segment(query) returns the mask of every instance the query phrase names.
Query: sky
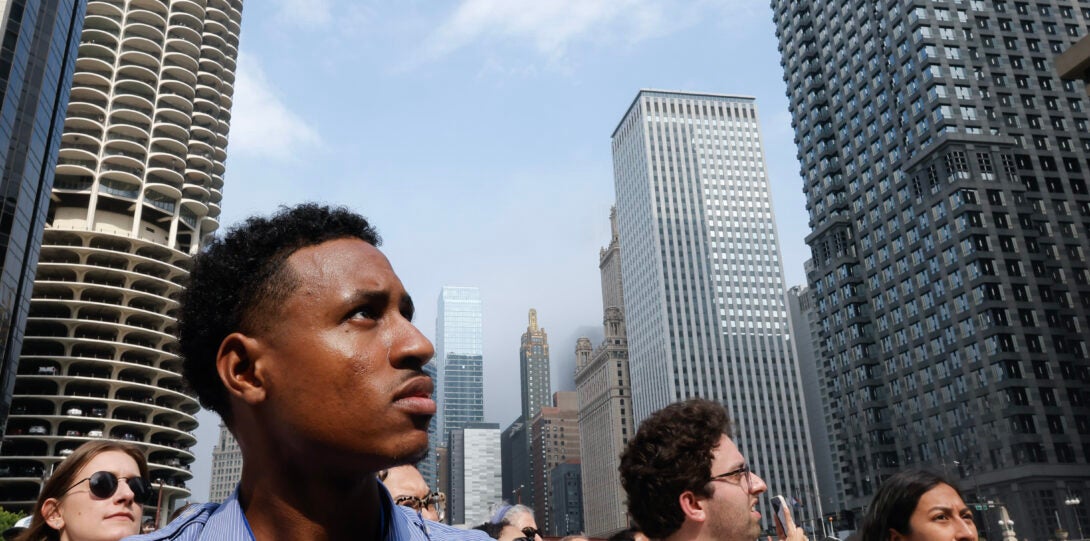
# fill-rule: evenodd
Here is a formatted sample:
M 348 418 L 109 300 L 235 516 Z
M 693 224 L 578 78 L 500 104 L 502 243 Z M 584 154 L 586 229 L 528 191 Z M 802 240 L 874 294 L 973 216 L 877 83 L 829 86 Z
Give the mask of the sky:
M 459 0 L 450 2 L 345 0 L 259 0 L 245 3 L 220 224 L 225 228 L 252 214 L 268 214 L 283 205 L 312 201 L 348 206 L 371 219 L 383 236 L 383 249 L 415 301 L 417 326 L 434 339 L 436 306 L 442 285 L 479 286 L 484 306 L 485 420 L 506 427 L 520 411 L 518 359 L 519 342 L 533 307 L 550 338 L 553 390 L 573 390 L 574 348 L 579 335 L 600 341 L 602 312 L 598 256 L 610 237 L 608 215 L 614 196 L 610 135 L 641 88 L 755 96 L 788 286 L 805 283 L 807 217 L 771 10 L 764 0 Z M 207 500 L 211 456 L 219 419 L 202 411 L 191 487 L 194 501 Z

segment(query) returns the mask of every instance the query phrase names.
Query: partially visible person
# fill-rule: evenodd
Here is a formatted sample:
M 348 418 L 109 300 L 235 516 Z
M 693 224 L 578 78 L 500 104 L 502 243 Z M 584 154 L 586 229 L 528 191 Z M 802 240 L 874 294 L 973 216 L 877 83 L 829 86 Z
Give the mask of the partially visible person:
M 639 429 L 622 454 L 620 469 L 622 485 L 627 494 L 629 516 L 648 537 L 670 541 L 757 541 L 761 531 L 761 514 L 755 510 L 760 495 L 768 489 L 765 483 L 749 466 L 731 438 L 730 420 L 724 407 L 716 402 L 700 399 L 693 399 L 672 404 L 654 413 L 641 423 Z M 806 539 L 802 529 L 794 525 L 789 515 L 784 538 L 790 541 L 802 541 Z
M 574 534 L 572 535 L 568 535 L 561 538 L 560 541 L 590 541 L 586 535 L 582 534 Z
M 509 505 L 504 504 L 496 510 L 490 522 L 496 525 L 502 525 L 497 540 L 502 541 L 511 541 L 524 538 L 530 541 L 543 541 L 537 526 L 533 510 L 527 506 L 519 504 Z
M 379 472 L 378 476 L 397 505 L 408 507 L 420 513 L 423 518 L 438 523 L 441 519 L 439 493 L 432 493 L 416 466 L 411 464 L 390 468 Z
M 145 456 L 136 446 L 126 443 L 106 440 L 87 442 L 79 447 L 59 464 L 43 486 L 33 512 L 30 525 L 16 539 L 20 541 L 117 541 L 127 536 L 137 534 L 141 526 L 142 506 L 152 495 Z
M 503 529 L 508 523 L 502 520 L 498 523 L 486 522 L 473 527 L 472 529 L 481 531 L 487 534 L 491 539 L 498 539 Z
M 3 541 L 13 541 L 19 534 L 27 529 L 31 523 L 32 517 L 28 515 L 19 519 L 10 527 L 1 533 Z
M 649 541 L 649 538 L 636 527 L 630 527 L 615 533 L 609 537 L 607 541 Z
M 978 541 L 978 531 L 971 511 L 966 505 L 960 492 L 955 485 L 936 473 L 923 470 L 905 470 L 892 475 L 883 482 L 874 497 L 863 520 L 860 530 L 860 541 Z
M 140 533 L 149 533 L 153 532 L 157 529 L 155 525 L 154 520 L 150 518 L 145 519 L 141 528 Z

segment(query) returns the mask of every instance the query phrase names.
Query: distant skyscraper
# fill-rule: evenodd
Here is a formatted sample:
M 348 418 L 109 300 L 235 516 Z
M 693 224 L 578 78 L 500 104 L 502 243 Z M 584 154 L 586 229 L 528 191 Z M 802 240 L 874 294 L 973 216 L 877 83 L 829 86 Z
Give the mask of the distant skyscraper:
M 526 332 L 521 336 L 520 359 L 522 394 L 522 417 L 527 423 L 531 422 L 539 409 L 550 404 L 551 396 L 550 365 L 549 348 L 546 331 L 538 326 L 537 313 L 535 309 L 529 309 L 529 324 Z
M 1073 0 L 868 2 L 852 6 L 819 0 L 773 0 L 773 8 L 811 226 L 812 267 L 807 275 L 821 329 L 820 355 L 835 408 L 830 438 L 839 448 L 837 465 L 846 506 L 858 510 L 867 504 L 883 478 L 903 468 L 924 466 L 962 475 L 961 485 L 973 500 L 1002 500 L 1021 538 L 1052 538 L 1058 515 L 1070 531 L 1073 511 L 1085 522 L 1090 481 L 1090 269 L 1090 199 L 1087 184 L 1090 155 L 1090 105 L 1081 82 L 1059 80 L 1053 59 L 1087 33 L 1090 5 Z M 996 538 L 997 513 L 989 510 L 981 520 Z M 1082 506 L 1063 505 L 1073 495 L 1081 495 Z
M 539 527 L 545 528 L 551 536 L 558 533 L 547 529 L 554 523 L 553 518 L 557 511 L 556 502 L 551 493 L 550 473 L 558 465 L 566 462 L 579 460 L 580 446 L 580 436 L 578 420 L 578 395 L 574 392 L 556 392 L 553 399 L 553 405 L 541 408 L 530 425 L 530 467 L 532 487 L 530 503 L 535 512 L 536 521 Z
M 610 215 L 612 236 L 609 245 L 600 252 L 600 269 L 602 285 L 604 340 L 595 350 L 587 337 L 577 340 L 575 382 L 579 399 L 579 417 L 582 491 L 585 510 L 583 517 L 586 533 L 594 537 L 606 538 L 629 525 L 618 472 L 619 458 L 633 429 L 633 423 L 626 329 L 624 321 L 619 237 L 616 225 L 616 210 L 612 209 Z
M 0 35 L 5 37 L 0 53 L 0 191 L 4 202 L 0 210 L 0 432 L 4 428 L 10 408 L 33 282 L 53 179 L 86 2 L 71 0 L 9 0 L 0 2 Z
M 436 324 L 436 354 L 434 360 L 425 367 L 425 371 L 434 379 L 438 411 L 429 428 L 429 439 L 431 450 L 428 457 L 420 464 L 421 471 L 430 486 L 437 486 L 437 471 L 436 449 L 447 441 L 450 430 L 483 421 L 483 310 L 478 287 L 443 286 L 439 297 Z
M 804 286 L 794 286 L 787 291 L 787 301 L 792 340 L 798 359 L 808 421 L 814 452 L 815 474 L 822 499 L 822 509 L 828 514 L 844 508 L 839 496 L 840 491 L 837 487 L 834 466 L 836 462 L 836 446 L 831 445 L 828 434 L 828 428 L 831 424 L 831 402 L 816 352 L 819 336 L 820 322 L 816 320 L 816 315 L 809 289 Z M 833 525 L 845 527 L 836 529 L 849 529 L 850 525 Z
M 621 262 L 633 403 L 637 420 L 670 403 L 693 396 L 721 401 L 736 421 L 735 437 L 755 468 L 769 484 L 769 492 L 792 496 L 807 506 L 798 510 L 802 521 L 815 519 L 816 499 L 811 453 L 796 362 L 790 344 L 780 257 L 754 99 L 736 96 L 641 90 L 612 135 L 619 240 L 624 252 Z
M 235 489 L 241 478 L 242 466 L 242 453 L 237 441 L 225 425 L 221 423 L 218 442 L 213 451 L 212 458 L 209 502 L 221 502 L 227 499 Z
M 555 536 L 575 535 L 584 533 L 583 502 L 580 469 L 580 464 L 576 461 L 571 460 L 558 465 L 550 471 L 549 476 L 552 513 L 550 517 L 552 521 L 548 529 Z
M 198 402 L 184 387 L 174 331 L 177 306 L 192 256 L 218 227 L 242 8 L 242 0 L 171 1 L 91 1 L 86 9 L 40 253 L 1 462 L 48 468 L 87 439 L 103 437 L 132 441 L 147 453 L 151 480 L 162 487 L 162 518 L 177 500 L 188 497 Z M 9 509 L 25 509 L 37 494 L 40 478 L 0 489 L 0 504 Z M 45 429 L 44 436 L 24 436 L 28 431 Z M 67 34 L 58 32 L 51 39 L 64 40 Z
M 520 416 L 503 431 L 501 437 L 502 487 L 503 498 L 510 503 L 530 503 L 530 493 L 532 489 L 532 483 L 530 473 L 529 448 L 529 426 Z
M 499 425 L 492 423 L 468 423 L 464 427 L 452 428 L 449 436 L 450 486 L 447 491 L 450 524 L 477 525 L 489 519 L 492 506 L 501 500 L 500 435 Z

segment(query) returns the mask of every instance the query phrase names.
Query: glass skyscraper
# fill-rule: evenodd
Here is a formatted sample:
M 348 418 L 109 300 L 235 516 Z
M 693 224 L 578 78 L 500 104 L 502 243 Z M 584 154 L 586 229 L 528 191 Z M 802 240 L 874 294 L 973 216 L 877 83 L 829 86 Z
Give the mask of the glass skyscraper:
M 0 34 L 4 40 L 0 53 L 0 193 L 3 203 L 0 207 L 0 361 L 0 431 L 4 427 L 8 417 L 41 241 L 76 57 L 86 2 L 74 0 L 0 0 Z
M 813 253 L 808 278 L 818 320 L 821 369 L 831 400 L 830 452 L 834 455 L 840 493 L 849 509 L 863 509 L 885 477 L 905 467 L 932 467 L 957 478 L 972 500 L 1004 503 L 1020 538 L 1050 539 L 1059 519 L 1067 531 L 1086 521 L 1090 477 L 1090 333 L 1090 192 L 1086 189 L 1090 161 L 1090 106 L 1082 84 L 1059 79 L 1053 58 L 1087 33 L 1090 5 L 1072 0 L 1028 1 L 991 0 L 831 2 L 823 0 L 773 0 L 774 13 L 812 231 L 806 239 Z M 989 538 L 998 538 L 999 511 L 990 508 L 980 520 Z M 1082 506 L 1063 503 L 1081 498 Z
M 438 465 L 435 448 L 446 444 L 450 430 L 483 421 L 483 306 L 478 287 L 443 286 L 439 297 L 436 324 L 436 355 L 432 362 L 425 366 L 425 371 L 433 378 L 439 411 L 429 428 L 430 453 L 420 466 L 428 485 L 435 488 L 438 478 Z
M 796 360 L 790 347 L 783 274 L 754 99 L 728 95 L 640 90 L 612 135 L 619 243 L 624 249 L 621 266 L 633 407 L 637 424 L 654 411 L 678 400 L 697 396 L 723 403 L 735 422 L 735 439 L 754 468 L 769 484 L 769 491 L 806 504 L 795 513 L 804 522 L 814 521 L 817 500 L 809 439 Z

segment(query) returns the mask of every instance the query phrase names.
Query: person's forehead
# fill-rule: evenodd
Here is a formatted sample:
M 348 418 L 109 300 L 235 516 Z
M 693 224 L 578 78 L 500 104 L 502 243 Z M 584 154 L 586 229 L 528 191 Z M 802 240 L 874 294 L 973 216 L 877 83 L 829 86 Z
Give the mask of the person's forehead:
M 107 471 L 119 475 L 125 475 L 137 473 L 139 469 L 134 459 L 126 453 L 114 450 L 102 452 L 96 455 L 90 460 L 84 464 L 79 473 L 85 476 L 98 471 Z
M 732 439 L 724 434 L 719 441 L 718 445 L 714 449 L 713 454 L 717 463 L 733 465 L 734 466 L 741 466 L 746 460 L 735 443 Z

